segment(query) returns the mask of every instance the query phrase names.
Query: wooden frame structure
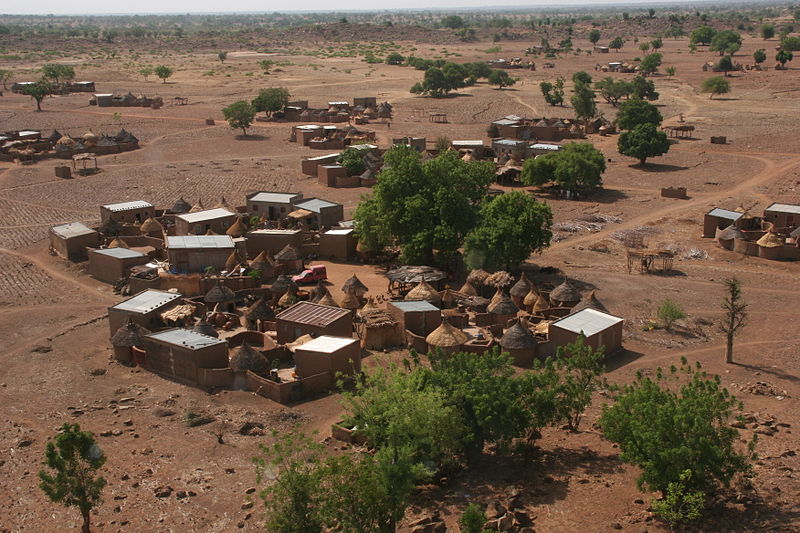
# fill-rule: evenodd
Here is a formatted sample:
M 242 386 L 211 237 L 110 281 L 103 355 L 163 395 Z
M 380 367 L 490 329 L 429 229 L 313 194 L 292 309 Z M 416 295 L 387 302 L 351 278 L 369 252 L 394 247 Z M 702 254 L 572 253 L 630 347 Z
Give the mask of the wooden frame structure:
M 627 252 L 627 269 L 628 273 L 632 272 L 635 264 L 638 264 L 640 273 L 649 273 L 653 271 L 659 271 L 666 272 L 672 270 L 674 257 L 674 252 L 664 249 L 643 249 L 639 250 L 629 249 Z M 653 264 L 660 260 L 660 268 L 654 268 Z
M 429 121 L 433 123 L 448 123 L 447 113 L 441 112 L 429 112 Z

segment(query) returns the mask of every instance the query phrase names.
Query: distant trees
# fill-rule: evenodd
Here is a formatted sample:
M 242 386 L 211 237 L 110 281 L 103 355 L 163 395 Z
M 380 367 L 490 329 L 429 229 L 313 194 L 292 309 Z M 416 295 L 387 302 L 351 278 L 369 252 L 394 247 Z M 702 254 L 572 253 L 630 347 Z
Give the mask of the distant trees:
M 65 506 L 78 508 L 83 519 L 82 533 L 90 533 L 90 511 L 101 502 L 102 491 L 106 484 L 104 477 L 95 477 L 96 472 L 106 463 L 106 458 L 96 442 L 93 433 L 81 430 L 78 424 L 65 423 L 53 440 L 47 442 L 45 453 L 45 469 L 39 470 L 40 488 L 51 501 Z
M 717 63 L 717 69 L 723 72 L 725 77 L 727 77 L 729 71 L 737 70 L 730 56 L 722 56 Z
M 722 307 L 724 311 L 724 315 L 720 325 L 720 329 L 726 336 L 726 363 L 733 363 L 733 349 L 735 337 L 747 323 L 748 316 L 747 305 L 742 297 L 741 282 L 736 278 L 730 278 L 723 281 L 727 292 L 726 296 L 723 300 Z
M 581 143 L 573 142 L 563 146 L 561 151 L 536 157 L 525 161 L 521 175 L 522 182 L 527 185 L 540 186 L 551 182 L 564 190 L 572 193 L 593 189 L 602 185 L 602 174 L 606 169 L 606 162 L 602 152 L 589 143 Z
M 227 58 L 228 53 L 225 51 L 220 51 L 217 53 L 217 57 L 220 62 L 224 64 L 224 63 Z
M 256 112 L 264 112 L 269 115 L 284 109 L 288 103 L 291 96 L 289 92 L 286 88 L 277 87 L 261 89 L 256 97 L 251 103 Z
M 516 79 L 513 78 L 504 70 L 497 69 L 492 71 L 488 78 L 488 84 L 498 86 L 498 89 L 514 85 L 516 83 Z
M 450 92 L 457 89 L 466 87 L 469 84 L 473 84 L 476 78 L 472 78 L 468 81 L 470 73 L 467 67 L 461 64 L 446 62 L 441 68 L 432 66 L 426 69 L 422 82 L 416 83 L 410 90 L 411 93 L 431 96 L 436 98 L 445 96 Z
M 51 93 L 52 87 L 48 82 L 44 80 L 39 81 L 27 86 L 23 89 L 23 93 L 32 97 L 36 101 L 37 111 L 42 111 L 41 107 L 41 103 L 46 96 Z
M 654 50 L 658 50 L 662 48 L 663 46 L 663 40 L 660 38 L 656 38 L 650 42 L 651 46 Z
M 68 81 L 75 78 L 75 71 L 73 67 L 69 65 L 59 64 L 46 64 L 41 67 L 43 78 L 47 80 L 51 80 L 57 84 L 61 83 L 63 81 Z
M 458 29 L 462 28 L 466 26 L 465 22 L 461 16 L 455 15 L 450 15 L 443 17 L 440 21 L 441 26 L 447 28 L 454 29 Z
M 241 129 L 245 137 L 247 134 L 247 128 L 251 126 L 256 115 L 256 111 L 252 104 L 244 100 L 240 100 L 222 109 L 223 116 L 232 129 Z
M 401 65 L 405 61 L 405 57 L 397 52 L 393 52 L 388 54 L 384 62 L 389 65 Z
M 710 93 L 710 99 L 713 99 L 713 95 L 720 95 L 729 93 L 731 89 L 731 85 L 728 79 L 721 76 L 714 76 L 704 80 L 701 85 L 701 92 Z
M 4 91 L 6 88 L 7 90 L 7 83 L 13 76 L 13 72 L 10 70 L 4 69 L 0 69 L 0 82 L 2 82 Z
M 780 45 L 782 50 L 794 52 L 795 51 L 800 51 L 800 36 L 786 36 L 781 39 L 781 43 Z
M 764 49 L 758 49 L 753 53 L 753 57 L 756 64 L 760 64 L 766 61 L 767 57 L 766 52 Z
M 556 79 L 555 83 L 545 82 L 540 82 L 540 89 L 544 97 L 546 102 L 552 106 L 562 106 L 564 101 L 564 78 L 559 76 Z
M 676 68 L 674 66 L 670 66 L 665 68 L 665 71 L 668 76 L 674 76 L 676 72 Z
M 578 71 L 572 74 L 572 80 L 575 85 L 578 83 L 591 84 L 592 80 L 591 75 L 584 71 Z
M 658 108 L 648 102 L 638 99 L 631 99 L 621 104 L 615 122 L 620 129 L 627 130 L 633 130 L 636 126 L 646 123 L 650 123 L 656 126 L 661 124 L 663 118 Z
M 150 67 L 144 67 L 139 70 L 139 73 L 144 79 L 146 82 L 148 77 L 154 74 L 154 69 Z
M 761 37 L 765 40 L 772 39 L 775 35 L 775 26 L 772 24 L 765 24 L 761 26 L 760 31 Z
M 631 130 L 622 132 L 618 139 L 618 149 L 621 154 L 638 159 L 641 165 L 644 166 L 648 157 L 653 157 L 662 155 L 668 152 L 670 145 L 665 131 L 659 131 L 655 125 L 651 123 L 643 123 L 636 126 Z
M 595 82 L 595 87 L 607 102 L 615 107 L 618 105 L 620 99 L 629 97 L 632 89 L 631 84 L 625 80 L 620 79 L 618 80 L 609 76 L 599 81 Z
M 166 80 L 173 75 L 173 71 L 171 68 L 164 65 L 158 65 L 154 70 L 155 75 L 159 78 L 162 79 L 163 83 L 166 83 Z
M 588 40 L 594 45 L 596 45 L 599 40 L 600 40 L 601 34 L 599 30 L 597 29 L 593 29 L 589 32 L 588 36 Z
M 774 58 L 781 64 L 781 67 L 785 67 L 785 64 L 793 59 L 793 52 L 784 50 L 779 50 Z
M 711 43 L 717 32 L 716 30 L 708 26 L 702 26 L 691 32 L 690 37 L 690 43 L 694 44 L 698 44 L 707 45 Z
M 620 37 L 618 36 L 611 40 L 609 44 L 609 48 L 613 49 L 618 52 L 623 46 L 624 44 L 624 40 Z
M 644 57 L 640 63 L 641 70 L 647 73 L 653 73 L 657 71 L 659 66 L 662 64 L 662 54 L 656 52 L 648 55 Z
M 269 72 L 272 67 L 275 63 L 273 60 L 264 59 L 259 61 L 258 64 L 262 69 L 264 73 L 265 74 L 269 74 Z
M 723 30 L 716 33 L 712 39 L 711 42 L 710 50 L 719 52 L 719 55 L 722 56 L 726 54 L 731 55 L 738 51 L 741 47 L 742 43 L 742 39 L 741 35 L 731 30 Z

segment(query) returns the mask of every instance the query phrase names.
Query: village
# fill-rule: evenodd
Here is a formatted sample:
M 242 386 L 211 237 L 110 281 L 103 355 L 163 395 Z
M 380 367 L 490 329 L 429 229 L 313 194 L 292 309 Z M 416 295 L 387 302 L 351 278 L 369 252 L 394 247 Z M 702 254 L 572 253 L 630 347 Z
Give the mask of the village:
M 800 417 L 795 361 L 800 342 L 792 328 L 780 328 L 798 295 L 792 283 L 800 267 L 800 144 L 786 133 L 798 118 L 792 60 L 767 67 L 753 52 L 780 46 L 779 39 L 744 34 L 736 51 L 724 56 L 691 36 L 667 37 L 644 10 L 615 22 L 614 31 L 575 21 L 575 33 L 485 43 L 453 38 L 457 31 L 438 27 L 407 39 L 386 25 L 387 47 L 409 59 L 374 63 L 329 51 L 329 58 L 287 52 L 193 50 L 170 57 L 152 54 L 147 75 L 113 57 L 85 58 L 66 79 L 51 82 L 40 100 L 30 90 L 50 63 L 23 65 L 0 57 L 16 73 L 0 98 L 0 171 L 0 327 L 8 340 L 0 382 L 6 456 L 0 460 L 1 477 L 20 481 L 0 485 L 0 531 L 42 530 L 57 515 L 67 529 L 80 526 L 78 513 L 51 504 L 37 487 L 43 449 L 65 421 L 92 432 L 107 458 L 103 500 L 91 511 L 93 531 L 264 530 L 270 530 L 270 484 L 255 479 L 251 460 L 291 435 L 307 434 L 329 457 L 378 462 L 385 448 L 358 408 L 381 391 L 388 396 L 375 410 L 405 401 L 409 418 L 426 402 L 442 402 L 452 421 L 461 391 L 426 389 L 448 365 L 505 365 L 491 379 L 508 379 L 528 407 L 547 400 L 523 387 L 564 390 L 583 353 L 600 358 L 590 374 L 589 397 L 577 418 L 532 407 L 522 423 L 517 403 L 495 406 L 497 416 L 521 427 L 508 440 L 487 438 L 478 461 L 467 446 L 451 464 L 432 454 L 438 440 L 415 442 L 433 473 L 413 487 L 392 530 L 417 533 L 464 531 L 466 507 L 478 507 L 490 531 L 671 531 L 652 484 L 639 488 L 641 470 L 606 432 L 607 412 L 629 385 L 661 378 L 660 370 L 698 364 L 743 403 L 732 420 L 737 450 L 756 443 L 745 483 L 711 496 L 697 529 L 793 531 L 797 460 L 792 432 Z M 433 69 L 452 74 L 451 60 L 479 74 L 437 96 L 424 85 Z M 244 126 L 228 110 L 279 86 L 288 98 L 277 108 L 258 108 Z M 746 303 L 746 320 L 728 337 L 725 324 L 731 280 Z M 339 41 L 323 32 L 280 37 L 273 49 L 294 38 L 300 48 Z M 731 84 L 725 92 L 706 91 L 702 84 L 717 73 Z M 657 112 L 652 134 L 625 122 Z M 409 214 L 390 230 L 379 209 Z M 397 376 L 420 394 L 417 401 L 399 396 Z M 594 111 L 583 113 L 576 97 L 592 89 Z M 645 149 L 624 147 L 634 135 L 653 135 Z M 370 24 L 339 23 L 337 31 L 369 31 Z M 654 70 L 642 59 L 655 52 L 664 59 Z M 688 33 L 705 22 L 688 14 Z M 410 59 L 433 61 L 425 72 Z M 162 78 L 155 64 L 171 66 Z M 459 195 L 480 199 L 459 205 Z

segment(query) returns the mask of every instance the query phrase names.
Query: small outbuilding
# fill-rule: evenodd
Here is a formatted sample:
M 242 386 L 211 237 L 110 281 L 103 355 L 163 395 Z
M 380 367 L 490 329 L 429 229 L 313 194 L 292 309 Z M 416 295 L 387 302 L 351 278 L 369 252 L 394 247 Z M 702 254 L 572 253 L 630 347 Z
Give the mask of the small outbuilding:
M 310 198 L 295 202 L 295 209 L 302 209 L 312 213 L 310 219 L 311 225 L 319 228 L 336 226 L 340 221 L 344 220 L 344 212 L 343 205 L 318 198 Z
M 333 229 L 320 233 L 319 238 L 319 255 L 323 257 L 327 257 L 338 260 L 347 260 L 356 255 L 356 249 L 358 242 L 354 228 L 342 228 L 340 229 Z
M 108 315 L 110 330 L 112 336 L 124 325 L 129 321 L 151 331 L 156 330 L 164 326 L 160 316 L 162 312 L 177 304 L 182 297 L 180 293 L 151 289 L 147 289 L 131 297 L 108 308 Z
M 127 278 L 130 268 L 139 265 L 145 264 L 150 261 L 150 257 L 140 252 L 126 248 L 119 247 L 98 249 L 91 249 L 88 255 L 88 273 L 98 280 L 112 284 L 123 278 Z
M 200 369 L 227 369 L 229 364 L 228 345 L 227 341 L 203 335 L 187 329 L 174 328 L 145 336 L 144 340 L 145 350 L 145 367 L 155 372 L 187 384 L 198 385 L 198 373 Z
M 220 272 L 224 269 L 228 258 L 235 248 L 234 240 L 228 235 L 200 235 L 196 236 L 166 236 L 166 248 L 171 271 L 179 273 L 204 272 L 207 267 L 212 267 Z
M 246 244 L 248 255 L 254 257 L 263 252 L 271 256 L 273 256 L 287 246 L 300 247 L 302 243 L 303 233 L 300 229 L 256 229 L 250 231 L 246 234 L 247 240 Z
M 525 324 L 523 320 L 517 320 L 512 326 L 505 331 L 502 337 L 499 341 L 500 346 L 513 358 L 516 365 L 523 366 L 527 366 L 531 364 L 535 358 L 538 344 L 538 340 L 534 334 Z
M 446 320 L 443 320 L 439 326 L 425 338 L 426 342 L 430 349 L 435 348 L 440 350 L 445 353 L 454 353 L 459 351 L 463 345 L 472 338 L 469 334 L 455 327 Z
M 774 227 L 787 233 L 792 231 L 800 225 L 800 205 L 777 203 L 773 203 L 764 210 L 764 221 L 772 223 Z
M 99 233 L 83 224 L 79 222 L 75 222 L 53 227 L 49 229 L 49 235 L 50 247 L 60 256 L 73 261 L 83 260 L 87 258 L 86 247 L 95 248 L 99 245 Z
M 102 205 L 100 208 L 101 222 L 104 226 L 110 220 L 120 223 L 132 223 L 140 226 L 146 219 L 155 216 L 155 211 L 154 206 L 150 203 L 142 200 L 132 201 Z
M 248 213 L 269 220 L 275 221 L 284 219 L 293 209 L 294 203 L 302 199 L 303 193 L 279 192 L 272 192 L 260 191 L 246 195 L 246 205 Z
M 419 301 L 392 301 L 387 304 L 387 310 L 395 319 L 403 330 L 407 330 L 418 336 L 425 337 L 436 329 L 442 322 L 442 317 L 440 309 L 426 301 L 423 300 Z
M 296 366 L 295 372 L 301 378 L 309 377 L 327 372 L 331 378 L 331 386 L 335 380 L 338 373 L 345 375 L 352 375 L 361 370 L 360 346 L 357 338 L 322 335 L 295 348 L 294 359 Z
M 585 344 L 596 350 L 603 346 L 606 354 L 613 353 L 621 347 L 623 331 L 623 319 L 591 308 L 587 308 L 552 322 L 549 327 L 548 337 L 554 347 L 565 346 L 576 341 L 582 333 L 585 337 Z
M 351 337 L 353 329 L 353 318 L 351 310 L 317 304 L 305 301 L 301 301 L 276 316 L 277 341 L 280 345 L 291 342 L 304 335 L 308 334 L 315 338 L 324 335 L 343 337 Z
M 712 238 L 716 236 L 717 229 L 724 229 L 731 225 L 734 225 L 744 214 L 743 212 L 733 211 L 720 208 L 715 208 L 704 215 L 703 237 Z
M 128 319 L 124 326 L 118 329 L 111 338 L 111 343 L 114 349 L 114 358 L 119 362 L 123 364 L 131 364 L 134 360 L 134 348 L 142 349 L 144 344 L 144 336 L 151 332 Z
M 361 347 L 367 349 L 383 349 L 389 347 L 402 345 L 404 341 L 404 337 L 403 330 L 395 318 L 385 310 L 367 306 L 359 312 L 360 321 L 357 326 L 357 330 L 361 341 Z

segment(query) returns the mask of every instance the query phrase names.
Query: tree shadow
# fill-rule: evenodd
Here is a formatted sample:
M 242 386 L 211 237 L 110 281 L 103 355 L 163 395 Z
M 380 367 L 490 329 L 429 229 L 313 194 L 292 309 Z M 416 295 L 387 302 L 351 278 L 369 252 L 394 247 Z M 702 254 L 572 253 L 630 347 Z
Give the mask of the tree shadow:
M 606 367 L 606 372 L 612 372 L 635 361 L 644 356 L 644 353 L 635 351 L 624 347 L 614 353 L 607 355 L 604 363 Z
M 800 377 L 782 372 L 769 367 L 748 364 L 736 362 L 734 360 L 733 364 L 752 371 L 756 371 L 766 373 L 774 376 L 778 378 L 787 380 L 795 383 L 800 382 Z
M 712 99 L 709 100 L 718 101 L 737 101 L 740 99 L 736 97 L 716 97 Z
M 780 507 L 765 500 L 763 496 L 757 494 L 741 508 L 728 504 L 719 504 L 711 507 L 703 516 L 701 520 L 685 528 L 686 532 L 698 533 L 712 531 L 723 531 L 735 533 L 748 533 L 754 531 L 797 531 L 791 524 L 796 524 L 800 517 L 800 509 Z
M 645 172 L 654 173 L 674 172 L 679 171 L 686 170 L 689 168 L 685 166 L 667 164 L 655 163 L 647 163 L 643 165 L 636 163 L 629 166 L 632 168 L 637 168 Z
M 604 203 L 613 203 L 628 197 L 626 193 L 620 190 L 603 188 L 599 188 L 589 193 L 584 193 L 579 197 L 571 199 L 568 201 L 579 202 Z M 558 190 L 552 189 L 542 189 L 536 192 L 536 196 L 543 197 L 552 200 L 568 200 Z
M 259 141 L 268 140 L 270 137 L 258 134 L 252 134 L 242 135 L 240 134 L 235 136 L 236 140 L 245 141 Z

